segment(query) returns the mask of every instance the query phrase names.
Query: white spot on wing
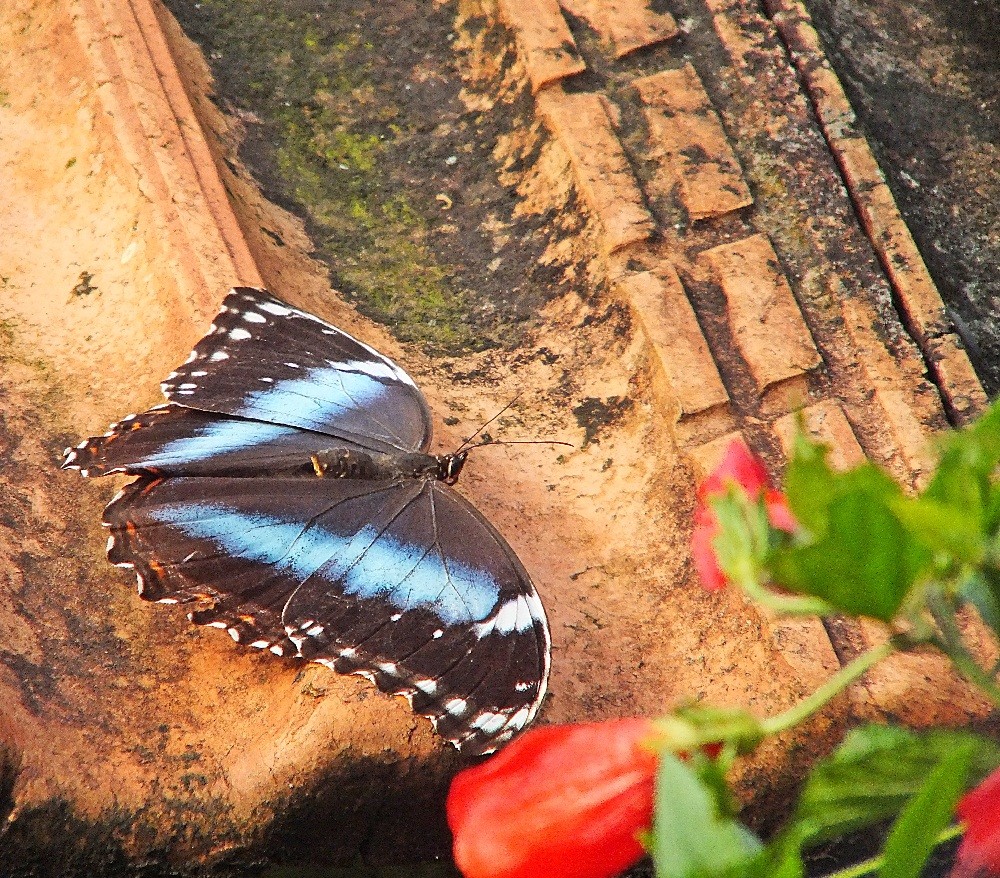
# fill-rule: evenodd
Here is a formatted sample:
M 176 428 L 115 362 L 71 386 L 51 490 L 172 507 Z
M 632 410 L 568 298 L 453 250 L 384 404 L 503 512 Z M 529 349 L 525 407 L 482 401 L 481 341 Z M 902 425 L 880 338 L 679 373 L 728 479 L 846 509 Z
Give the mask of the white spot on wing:
M 284 317 L 289 316 L 293 313 L 291 309 L 273 302 L 266 301 L 264 302 L 259 302 L 258 306 L 261 310 L 276 316 Z
M 216 351 L 209 357 L 210 361 L 216 362 L 223 361 L 229 359 L 229 354 L 224 351 Z
M 471 728 L 478 729 L 489 735 L 493 734 L 498 731 L 506 725 L 509 719 L 507 715 L 501 713 L 483 712 L 474 719 L 470 724 Z
M 252 334 L 247 330 L 241 327 L 237 327 L 229 331 L 228 336 L 232 341 L 242 341 L 252 338 Z
M 446 702 L 442 705 L 445 711 L 456 717 L 461 717 L 468 709 L 468 703 L 465 699 L 457 698 L 453 698 Z
M 261 314 L 252 311 L 248 311 L 243 315 L 243 319 L 248 322 L 255 323 L 266 323 L 266 318 Z

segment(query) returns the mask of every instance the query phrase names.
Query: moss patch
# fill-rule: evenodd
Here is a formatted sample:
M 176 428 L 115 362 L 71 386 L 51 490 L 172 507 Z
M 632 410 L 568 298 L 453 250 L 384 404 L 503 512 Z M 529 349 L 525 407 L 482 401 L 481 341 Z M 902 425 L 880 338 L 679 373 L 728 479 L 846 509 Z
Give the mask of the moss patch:
M 417 2 L 333 4 L 314 0 L 167 0 L 167 5 L 204 52 L 215 76 L 220 104 L 243 119 L 247 131 L 239 155 L 271 198 L 304 218 L 318 256 L 330 266 L 332 282 L 368 316 L 391 325 L 400 338 L 424 343 L 429 350 L 452 352 L 517 342 L 539 299 L 547 296 L 551 274 L 536 263 L 545 243 L 530 236 L 538 227 L 521 227 L 513 238 L 519 264 L 531 267 L 516 277 L 496 271 L 506 256 L 495 248 L 490 229 L 511 224 L 515 199 L 497 183 L 490 157 L 497 133 L 485 129 L 494 122 L 468 110 L 460 99 L 453 10 Z

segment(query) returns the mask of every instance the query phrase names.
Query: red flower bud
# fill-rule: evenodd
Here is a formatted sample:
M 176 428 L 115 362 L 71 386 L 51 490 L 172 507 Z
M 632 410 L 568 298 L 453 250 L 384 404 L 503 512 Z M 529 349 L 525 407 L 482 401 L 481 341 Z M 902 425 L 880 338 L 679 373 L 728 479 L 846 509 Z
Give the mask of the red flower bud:
M 482 765 L 465 770 L 454 778 L 447 801 L 448 820 L 454 836 L 455 862 L 467 878 L 612 878 L 640 858 L 645 853 L 637 834 L 651 827 L 657 757 L 640 745 L 654 735 L 653 725 L 646 719 L 624 719 L 605 722 L 546 727 L 528 732 Z
M 752 500 L 758 500 L 763 496 L 769 519 L 773 527 L 789 532 L 795 531 L 797 524 L 789 508 L 784 494 L 774 489 L 761 460 L 751 453 L 741 439 L 734 439 L 727 448 L 719 464 L 698 488 L 694 527 L 692 535 L 692 554 L 695 567 L 704 589 L 710 591 L 722 589 L 728 584 L 728 579 L 719 566 L 713 544 L 720 531 L 720 527 L 710 503 L 712 498 L 725 493 L 730 484 L 735 484 Z
M 955 866 L 952 872 L 952 878 L 968 878 L 985 875 L 1000 876 L 1000 768 L 991 774 L 977 787 L 965 795 L 959 802 L 956 809 L 959 817 L 966 823 L 966 832 L 957 853 Z
M 731 482 L 740 486 L 748 496 L 755 499 L 772 486 L 768 475 L 760 459 L 748 449 L 741 439 L 736 438 L 730 442 L 719 463 L 698 488 L 698 501 L 703 504 L 711 497 L 724 493 Z

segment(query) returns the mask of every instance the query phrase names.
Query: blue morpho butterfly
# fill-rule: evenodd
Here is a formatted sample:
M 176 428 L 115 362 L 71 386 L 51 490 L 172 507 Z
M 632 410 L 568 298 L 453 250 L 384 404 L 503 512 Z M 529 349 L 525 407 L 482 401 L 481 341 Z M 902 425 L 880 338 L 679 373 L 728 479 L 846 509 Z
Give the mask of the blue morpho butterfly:
M 430 717 L 438 733 L 471 755 L 492 752 L 533 720 L 543 698 L 549 669 L 550 639 L 545 613 L 528 575 L 509 545 L 476 509 L 451 489 L 468 452 L 430 456 L 431 420 L 425 398 L 406 373 L 386 357 L 315 316 L 289 306 L 262 290 L 240 287 L 229 292 L 210 331 L 161 386 L 169 403 L 113 424 L 109 432 L 66 451 L 63 466 L 91 476 L 122 472 L 138 476 L 105 509 L 109 561 L 136 570 L 140 595 L 147 600 L 193 605 L 192 621 L 227 630 L 236 641 L 368 677 L 384 692 L 406 695 L 416 713 Z

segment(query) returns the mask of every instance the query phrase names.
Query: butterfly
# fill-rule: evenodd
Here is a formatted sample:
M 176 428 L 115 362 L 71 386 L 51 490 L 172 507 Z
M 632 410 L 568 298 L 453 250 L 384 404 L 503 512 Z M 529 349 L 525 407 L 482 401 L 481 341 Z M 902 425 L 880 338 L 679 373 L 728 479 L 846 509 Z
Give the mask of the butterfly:
M 169 402 L 111 425 L 109 432 L 66 450 L 62 466 L 92 477 L 122 472 L 136 477 L 105 508 L 109 561 L 134 570 L 142 599 L 188 605 L 193 622 L 227 630 L 236 642 L 324 664 L 341 674 L 363 674 L 385 692 L 405 696 L 416 713 L 429 717 L 438 733 L 470 755 L 492 752 L 533 721 L 545 694 L 550 664 L 550 636 L 544 609 L 527 572 L 508 544 L 480 512 L 452 488 L 469 451 L 430 456 L 431 418 L 423 393 L 397 364 L 343 331 L 257 288 L 238 287 L 228 293 L 209 332 L 160 387 Z

